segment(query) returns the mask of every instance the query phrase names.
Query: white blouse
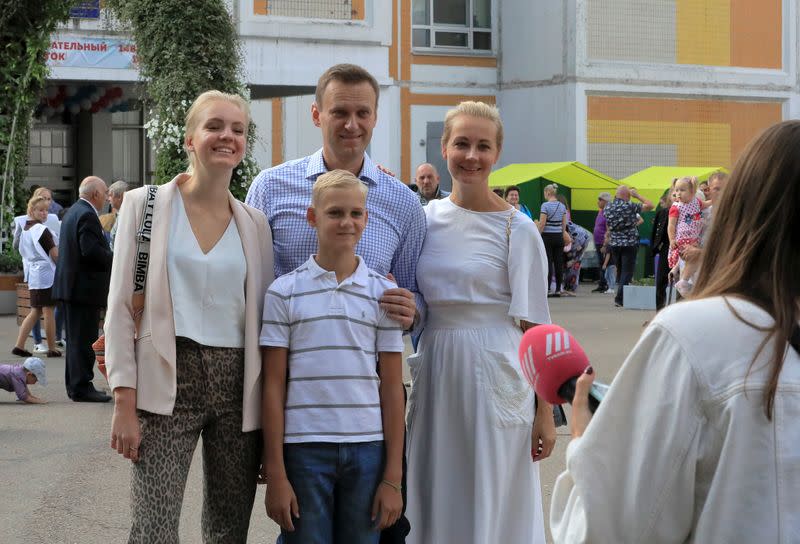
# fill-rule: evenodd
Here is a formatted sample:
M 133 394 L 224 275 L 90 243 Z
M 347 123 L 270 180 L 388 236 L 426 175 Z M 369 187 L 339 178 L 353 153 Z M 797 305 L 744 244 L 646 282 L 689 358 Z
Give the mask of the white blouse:
M 246 262 L 235 220 L 232 218 L 222 237 L 208 253 L 203 253 L 194 235 L 185 210 L 180 192 L 176 190 L 176 196 L 173 200 L 172 218 L 167 253 L 167 268 L 172 301 L 176 336 L 189 338 L 205 346 L 243 348 L 245 340 L 245 296 Z

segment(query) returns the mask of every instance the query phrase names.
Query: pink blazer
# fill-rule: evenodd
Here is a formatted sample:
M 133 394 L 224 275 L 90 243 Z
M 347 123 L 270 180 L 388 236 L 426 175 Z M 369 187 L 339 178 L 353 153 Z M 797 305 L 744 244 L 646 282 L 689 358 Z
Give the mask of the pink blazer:
M 158 189 L 154 205 L 150 257 L 145 293 L 144 309 L 136 338 L 132 300 L 136 237 L 145 197 L 145 188 L 137 188 L 126 193 L 119 215 L 105 325 L 108 380 L 112 389 L 127 387 L 136 389 L 137 408 L 159 414 L 172 415 L 176 393 L 176 351 L 174 322 L 167 268 L 167 249 L 173 199 L 177 190 L 177 184 L 184 182 L 188 175 L 182 174 Z M 243 432 L 261 428 L 261 365 L 259 339 L 265 290 L 274 279 L 272 240 L 267 220 L 262 212 L 238 201 L 229 192 L 229 198 L 235 222 L 241 239 L 247 267 L 245 290 L 245 366 L 243 390 Z

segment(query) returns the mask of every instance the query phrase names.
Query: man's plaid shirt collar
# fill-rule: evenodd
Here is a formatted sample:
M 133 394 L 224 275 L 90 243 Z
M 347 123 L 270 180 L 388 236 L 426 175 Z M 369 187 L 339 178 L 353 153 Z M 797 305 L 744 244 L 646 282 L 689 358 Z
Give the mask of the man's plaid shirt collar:
M 306 180 L 315 181 L 321 175 L 329 171 L 323 158 L 323 149 L 320 149 L 308 158 L 309 159 L 306 170 Z M 359 174 L 360 179 L 370 185 L 376 185 L 380 177 L 380 171 L 365 151 L 362 168 Z

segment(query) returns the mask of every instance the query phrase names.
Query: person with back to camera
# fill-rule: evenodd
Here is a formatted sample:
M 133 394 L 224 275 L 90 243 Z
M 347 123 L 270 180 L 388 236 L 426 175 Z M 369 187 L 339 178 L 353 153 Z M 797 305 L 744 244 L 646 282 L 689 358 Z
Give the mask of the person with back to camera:
M 545 202 L 542 203 L 538 225 L 547 255 L 548 265 L 552 273 L 556 288 L 547 295 L 555 298 L 561 296 L 564 267 L 564 254 L 565 240 L 568 235 L 567 230 L 568 214 L 566 206 L 557 199 L 557 185 L 553 183 L 544 187 Z M 554 282 L 548 280 L 548 287 Z
M 573 439 L 567 448 L 566 469 L 556 481 L 551 508 L 551 527 L 555 543 L 610 542 L 686 543 L 733 543 L 800 542 L 800 457 L 796 452 L 800 439 L 800 280 L 797 270 L 800 263 L 800 185 L 800 121 L 786 121 L 770 127 L 749 145 L 736 165 L 719 204 L 692 297 L 658 312 L 617 374 L 594 417 L 588 409 L 588 391 L 594 377 L 590 366 L 578 380 L 571 420 Z M 764 229 L 764 217 L 782 218 Z
M 638 226 L 642 223 L 641 211 L 651 211 L 654 207 L 651 201 L 640 195 L 635 188 L 631 188 L 621 185 L 616 188 L 615 199 L 603 208 L 607 223 L 608 244 L 617 275 L 617 291 L 615 297 L 615 307 L 622 307 L 624 302 L 624 286 L 629 284 L 633 278 L 639 242 Z M 636 198 L 641 203 L 631 203 L 631 197 Z
M 426 208 L 428 229 L 417 269 L 420 289 L 428 305 L 428 318 L 416 354 L 408 360 L 413 382 L 407 415 L 409 464 L 408 516 L 411 523 L 410 544 L 528 544 L 545 542 L 538 461 L 551 455 L 556 436 L 552 406 L 542 401 L 536 406 L 535 395 L 521 374 L 516 355 L 523 329 L 551 321 L 546 296 L 546 260 L 540 234 L 532 220 L 492 193 L 487 181 L 492 167 L 497 162 L 503 143 L 502 123 L 496 107 L 478 102 L 463 102 L 446 114 L 441 149 L 454 182 L 450 198 L 431 202 Z
M 111 447 L 132 462 L 130 543 L 176 543 L 185 485 L 194 451 L 202 433 L 204 486 L 201 528 L 204 543 L 246 543 L 260 465 L 261 367 L 258 341 L 264 292 L 273 277 L 271 238 L 264 214 L 236 200 L 229 190 L 232 173 L 244 156 L 250 119 L 247 102 L 239 96 L 211 90 L 200 95 L 186 113 L 184 145 L 189 157 L 189 169 L 158 189 L 152 207 L 152 228 L 144 293 L 133 294 L 138 252 L 137 233 L 151 187 L 127 191 L 120 211 L 106 321 L 106 364 L 115 402 L 111 428 Z
M 369 269 L 355 250 L 368 219 L 366 204 L 367 186 L 349 171 L 333 170 L 316 178 L 307 219 L 317 233 L 318 249 L 301 267 L 276 279 L 267 291 L 261 337 L 264 383 L 263 410 L 267 515 L 281 526 L 282 542 L 289 544 L 332 542 L 352 544 L 377 544 L 382 530 L 394 524 L 402 512 L 401 480 L 404 427 L 404 396 L 401 365 L 403 348 L 402 329 L 378 303 L 378 298 L 395 283 Z

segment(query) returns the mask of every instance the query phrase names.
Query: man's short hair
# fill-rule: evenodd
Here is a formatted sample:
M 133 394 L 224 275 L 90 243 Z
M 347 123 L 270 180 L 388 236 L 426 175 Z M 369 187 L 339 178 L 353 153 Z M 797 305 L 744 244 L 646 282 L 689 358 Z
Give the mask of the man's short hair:
M 317 84 L 315 94 L 315 101 L 318 108 L 322 108 L 322 101 L 324 93 L 329 83 L 333 81 L 338 81 L 349 85 L 353 85 L 365 82 L 369 83 L 375 93 L 377 107 L 380 90 L 377 80 L 366 70 L 358 65 L 344 63 L 335 65 L 326 70 L 320 77 Z
M 88 197 L 93 194 L 95 190 L 97 190 L 100 183 L 104 184 L 105 186 L 105 182 L 100 178 L 96 176 L 89 176 L 83 179 L 79 187 L 79 197 Z
M 122 180 L 118 180 L 111 184 L 108 189 L 109 193 L 115 196 L 121 195 L 126 192 L 129 188 L 128 183 Z
M 510 192 L 515 191 L 520 194 L 520 190 L 519 187 L 515 185 L 512 185 L 505 188 L 502 195 L 500 195 L 504 198 L 506 198 Z
M 367 185 L 349 171 L 339 169 L 327 172 L 319 176 L 313 186 L 312 193 L 312 200 L 311 205 L 314 206 L 318 205 L 326 191 L 333 189 L 350 189 L 354 188 L 359 190 L 366 199 L 368 190 Z
M 725 181 L 729 177 L 728 174 L 723 171 L 719 170 L 714 172 L 708 177 L 707 182 L 710 185 L 713 180 L 718 179 L 721 181 Z
M 424 166 L 428 166 L 432 169 L 435 176 L 439 176 L 438 169 L 431 163 L 426 162 L 419 165 L 418 164 L 416 171 L 420 170 L 418 169 Z

